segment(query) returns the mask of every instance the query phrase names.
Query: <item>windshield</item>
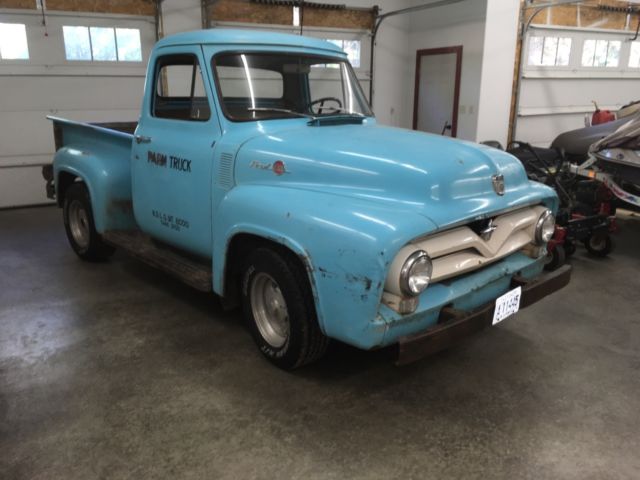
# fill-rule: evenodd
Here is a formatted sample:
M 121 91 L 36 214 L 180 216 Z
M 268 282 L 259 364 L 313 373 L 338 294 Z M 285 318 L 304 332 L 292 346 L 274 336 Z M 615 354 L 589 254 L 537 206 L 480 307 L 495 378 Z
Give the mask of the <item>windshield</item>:
M 212 61 L 217 83 L 218 90 L 225 115 L 232 120 L 242 121 L 300 117 L 319 117 L 339 115 L 372 116 L 371 112 L 350 64 L 346 60 L 313 55 L 280 53 L 230 53 L 216 55 Z

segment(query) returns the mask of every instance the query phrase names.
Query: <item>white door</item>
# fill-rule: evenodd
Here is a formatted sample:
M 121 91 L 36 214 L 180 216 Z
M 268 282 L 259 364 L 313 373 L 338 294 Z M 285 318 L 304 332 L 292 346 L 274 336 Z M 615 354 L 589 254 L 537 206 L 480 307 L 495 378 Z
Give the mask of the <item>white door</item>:
M 457 123 L 457 98 L 459 90 L 459 55 L 457 51 L 450 52 L 446 49 L 418 51 L 417 60 L 417 71 L 414 113 L 414 128 L 422 131 L 449 136 L 455 136 Z

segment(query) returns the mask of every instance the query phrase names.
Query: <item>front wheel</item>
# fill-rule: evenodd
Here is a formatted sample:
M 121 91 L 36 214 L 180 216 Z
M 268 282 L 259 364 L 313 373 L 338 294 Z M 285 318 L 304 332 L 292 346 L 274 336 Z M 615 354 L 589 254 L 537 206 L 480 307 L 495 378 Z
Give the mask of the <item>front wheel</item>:
M 242 301 L 244 315 L 255 342 L 264 356 L 277 366 L 287 370 L 291 370 L 319 359 L 326 351 L 329 340 L 321 331 L 318 325 L 313 295 L 305 272 L 296 259 L 291 258 L 285 252 L 281 253 L 269 248 L 258 248 L 249 255 L 245 264 L 242 277 Z
M 115 249 L 103 242 L 101 237 L 95 228 L 89 193 L 84 183 L 77 182 L 71 185 L 68 189 L 65 195 L 63 207 L 63 218 L 67 237 L 71 246 L 77 255 L 82 259 L 88 261 L 100 261 L 104 260 L 114 253 Z

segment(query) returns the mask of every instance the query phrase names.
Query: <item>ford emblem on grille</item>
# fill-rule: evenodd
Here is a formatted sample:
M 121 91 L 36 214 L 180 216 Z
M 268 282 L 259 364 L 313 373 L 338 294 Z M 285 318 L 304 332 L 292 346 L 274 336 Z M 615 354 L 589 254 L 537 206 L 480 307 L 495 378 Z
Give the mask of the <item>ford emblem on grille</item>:
M 492 180 L 493 188 L 496 193 L 497 194 L 501 196 L 504 195 L 505 191 L 504 176 L 501 174 L 495 174 L 497 175 L 492 175 Z
M 490 240 L 493 233 L 498 227 L 494 223 L 493 219 L 489 219 L 487 222 L 485 227 L 479 232 L 482 239 L 486 241 Z

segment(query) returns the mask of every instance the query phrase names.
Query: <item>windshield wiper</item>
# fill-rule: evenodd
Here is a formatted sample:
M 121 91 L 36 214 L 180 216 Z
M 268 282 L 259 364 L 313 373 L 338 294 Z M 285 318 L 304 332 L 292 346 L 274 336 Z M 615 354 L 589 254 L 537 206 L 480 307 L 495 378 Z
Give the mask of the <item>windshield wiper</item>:
M 326 107 L 324 108 L 331 109 L 331 112 L 325 115 L 323 114 L 319 114 L 323 117 L 327 117 L 335 114 L 348 115 L 354 115 L 354 116 L 366 118 L 366 115 L 363 114 L 358 112 L 350 111 L 346 109 L 338 107 Z
M 289 114 L 304 118 L 307 118 L 315 121 L 316 117 L 315 116 L 308 114 L 301 113 L 293 110 L 279 108 L 263 107 L 255 107 L 253 108 L 247 108 L 247 111 L 254 112 L 272 112 Z

